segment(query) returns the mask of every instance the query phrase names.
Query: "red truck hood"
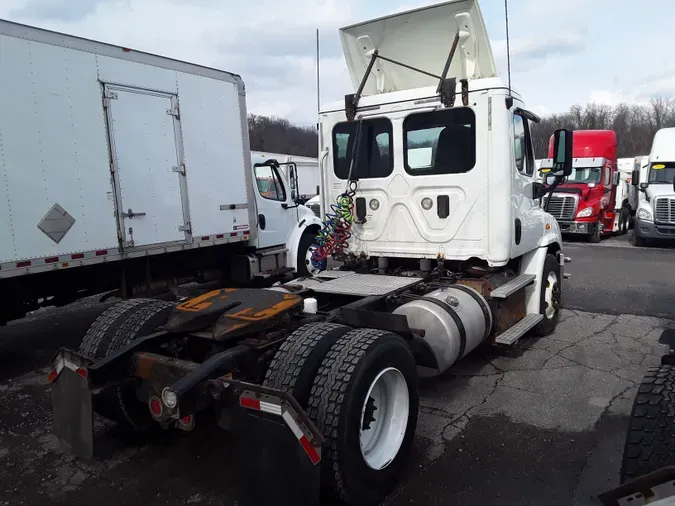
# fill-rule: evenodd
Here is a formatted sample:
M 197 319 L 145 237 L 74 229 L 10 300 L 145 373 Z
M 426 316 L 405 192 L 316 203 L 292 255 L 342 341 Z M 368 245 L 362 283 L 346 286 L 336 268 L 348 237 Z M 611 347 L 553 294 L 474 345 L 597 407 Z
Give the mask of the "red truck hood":
M 589 188 L 588 184 L 580 183 L 567 183 L 559 185 L 554 192 L 574 193 L 581 196 L 579 198 L 585 199 L 590 198 L 590 194 L 594 188 L 599 188 L 596 186 L 593 188 Z

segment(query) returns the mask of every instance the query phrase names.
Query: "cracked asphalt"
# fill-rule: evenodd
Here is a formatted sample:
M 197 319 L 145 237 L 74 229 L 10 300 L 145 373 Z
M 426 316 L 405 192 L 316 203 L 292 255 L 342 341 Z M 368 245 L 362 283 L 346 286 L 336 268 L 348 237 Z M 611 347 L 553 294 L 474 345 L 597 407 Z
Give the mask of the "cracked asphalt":
M 675 310 L 656 298 L 671 296 L 667 287 L 657 285 L 649 294 L 657 309 L 634 297 L 633 289 L 651 277 L 654 263 L 667 267 L 660 279 L 663 284 L 673 275 L 672 251 L 631 249 L 621 239 L 604 246 L 575 244 L 570 248 L 572 280 L 567 296 L 575 309 L 566 309 L 556 332 L 547 338 L 525 338 L 515 347 L 499 354 L 493 350 L 475 352 L 439 378 L 424 381 L 421 388 L 421 410 L 414 451 L 408 472 L 385 504 L 390 506 L 417 505 L 595 505 L 594 496 L 617 485 L 626 425 L 637 386 L 648 367 L 657 364 L 665 348 L 657 342 L 663 328 L 675 328 Z M 89 324 L 106 306 L 84 302 L 68 308 L 42 312 L 0 330 L 0 505 L 186 505 L 237 505 L 243 483 L 235 471 L 236 458 L 231 434 L 200 428 L 189 434 L 168 432 L 147 440 L 135 440 L 117 432 L 113 424 L 97 423 L 101 455 L 92 461 L 80 461 L 61 453 L 51 431 L 50 397 L 45 384 L 47 362 L 60 345 L 76 346 Z M 597 280 L 603 269 L 623 275 L 603 278 L 613 298 L 635 310 L 599 310 L 596 299 L 602 286 L 580 291 L 581 279 Z M 630 268 L 622 271 L 621 258 L 630 258 Z M 600 272 L 589 268 L 602 265 Z

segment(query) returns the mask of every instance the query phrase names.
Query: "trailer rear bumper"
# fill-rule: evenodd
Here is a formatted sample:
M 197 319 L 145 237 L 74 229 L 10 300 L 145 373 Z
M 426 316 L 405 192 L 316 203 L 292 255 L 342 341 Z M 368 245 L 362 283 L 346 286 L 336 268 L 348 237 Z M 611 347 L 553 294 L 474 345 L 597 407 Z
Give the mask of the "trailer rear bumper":
M 320 488 L 320 466 L 324 437 L 292 395 L 283 391 L 231 378 L 229 374 L 213 377 L 213 364 L 218 362 L 217 356 L 201 364 L 174 359 L 148 352 L 136 352 L 125 360 L 128 377 L 150 376 L 156 381 L 169 380 L 174 376 L 183 376 L 161 390 L 177 393 L 175 399 L 170 395 L 152 396 L 153 402 L 162 402 L 162 424 L 166 427 L 171 425 L 171 420 L 178 429 L 186 416 L 193 416 L 184 409 L 188 406 L 203 410 L 208 404 L 218 413 L 227 412 L 240 458 L 237 467 L 247 477 L 255 476 L 265 483 L 265 487 L 245 486 L 246 504 L 318 504 Z M 99 384 L 94 373 L 98 364 L 71 350 L 61 349 L 56 356 L 48 379 L 51 384 L 53 411 L 53 428 L 63 451 L 85 459 L 91 458 L 95 455 L 94 412 L 94 399 L 97 394 L 115 383 Z M 195 399 L 197 404 L 185 403 L 185 399 Z

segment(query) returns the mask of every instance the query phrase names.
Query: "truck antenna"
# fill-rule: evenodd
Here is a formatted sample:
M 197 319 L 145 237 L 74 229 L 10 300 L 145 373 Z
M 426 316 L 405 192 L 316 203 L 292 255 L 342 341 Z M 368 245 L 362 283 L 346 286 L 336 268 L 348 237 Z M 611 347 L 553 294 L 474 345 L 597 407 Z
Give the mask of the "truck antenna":
M 317 27 L 316 34 L 316 84 L 317 106 L 317 119 L 320 112 L 320 43 L 319 30 Z M 318 122 L 317 124 L 317 130 L 318 128 Z
M 511 80 L 510 50 L 509 28 L 508 9 L 508 0 L 504 0 L 505 10 L 505 17 L 506 39 L 507 61 L 508 88 L 508 95 L 506 99 L 506 103 L 507 109 L 510 109 L 513 104 Z

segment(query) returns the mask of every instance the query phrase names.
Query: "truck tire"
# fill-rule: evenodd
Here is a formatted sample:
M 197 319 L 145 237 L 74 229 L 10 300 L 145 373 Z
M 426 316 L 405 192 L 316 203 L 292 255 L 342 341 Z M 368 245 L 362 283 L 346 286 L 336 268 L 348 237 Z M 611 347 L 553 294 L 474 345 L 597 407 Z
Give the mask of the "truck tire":
M 630 417 L 630 422 L 624 448 L 620 478 L 622 484 L 627 481 L 669 465 L 675 464 L 675 447 L 672 442 L 675 437 L 675 367 L 670 365 L 649 368 L 640 386 L 636 395 Z
M 648 244 L 647 239 L 637 236 L 637 235 L 634 230 L 632 240 L 632 244 L 637 247 L 644 247 L 648 246 Z
M 99 359 L 105 357 L 110 341 L 119 325 L 123 322 L 126 315 L 140 306 L 153 302 L 153 299 L 129 299 L 116 303 L 107 309 L 94 321 L 85 334 L 79 346 L 79 353 L 91 359 Z
M 149 334 L 165 322 L 177 303 L 161 301 L 152 299 L 135 299 L 121 302 L 110 308 L 99 317 L 90 328 L 82 342 L 79 350 L 86 350 L 91 358 L 102 358 L 127 345 L 134 340 Z M 147 407 L 136 396 L 137 381 L 130 381 L 103 391 L 94 397 L 94 409 L 100 415 L 118 423 L 124 429 L 142 432 L 153 426 L 154 422 Z
M 602 238 L 601 227 L 601 221 L 599 218 L 598 221 L 593 228 L 593 231 L 587 237 L 588 242 L 591 243 L 598 243 L 600 242 Z
M 624 207 L 621 210 L 619 218 L 619 234 L 624 235 L 628 232 L 630 219 L 630 212 L 628 208 Z
M 553 254 L 547 254 L 545 260 L 542 273 L 542 282 L 540 294 L 540 312 L 544 317 L 542 321 L 534 327 L 533 332 L 534 336 L 543 337 L 550 335 L 555 329 L 560 318 L 561 304 L 561 285 L 562 281 L 561 277 L 560 266 Z
M 297 264 L 297 268 L 296 272 L 299 277 L 311 277 L 316 270 L 311 263 L 311 249 L 315 240 L 315 235 L 307 232 L 305 232 L 301 237 L 298 248 Z
M 282 344 L 272 360 L 265 374 L 264 386 L 279 389 L 291 394 L 296 399 L 303 409 L 306 409 L 314 379 L 328 351 L 340 337 L 350 331 L 352 327 L 326 322 L 306 324 L 291 334 Z
M 371 329 L 354 329 L 340 337 L 327 354 L 315 378 L 309 400 L 308 414 L 326 438 L 322 453 L 321 470 L 321 489 L 327 500 L 336 500 L 347 504 L 372 505 L 379 504 L 396 485 L 401 473 L 407 465 L 417 423 L 419 404 L 416 364 L 410 349 L 400 336 L 389 332 Z

